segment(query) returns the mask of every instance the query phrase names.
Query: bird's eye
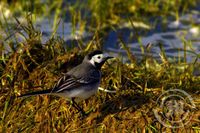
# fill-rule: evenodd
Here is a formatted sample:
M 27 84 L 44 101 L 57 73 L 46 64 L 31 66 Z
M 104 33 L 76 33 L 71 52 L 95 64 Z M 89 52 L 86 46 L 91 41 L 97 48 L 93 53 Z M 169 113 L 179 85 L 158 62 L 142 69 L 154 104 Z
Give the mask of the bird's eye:
M 100 59 L 102 57 L 99 56 L 96 58 Z

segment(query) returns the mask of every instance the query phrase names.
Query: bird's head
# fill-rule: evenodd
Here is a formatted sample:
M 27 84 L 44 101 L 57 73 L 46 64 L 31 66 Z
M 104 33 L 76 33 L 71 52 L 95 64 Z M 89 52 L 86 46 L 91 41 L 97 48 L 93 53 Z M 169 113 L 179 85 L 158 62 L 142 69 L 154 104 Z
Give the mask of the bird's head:
M 86 61 L 90 63 L 95 67 L 99 69 L 103 66 L 102 65 L 109 59 L 112 58 L 114 57 L 112 57 L 105 53 L 105 55 L 102 51 L 98 50 L 97 50 L 90 52 L 84 59 L 84 61 Z

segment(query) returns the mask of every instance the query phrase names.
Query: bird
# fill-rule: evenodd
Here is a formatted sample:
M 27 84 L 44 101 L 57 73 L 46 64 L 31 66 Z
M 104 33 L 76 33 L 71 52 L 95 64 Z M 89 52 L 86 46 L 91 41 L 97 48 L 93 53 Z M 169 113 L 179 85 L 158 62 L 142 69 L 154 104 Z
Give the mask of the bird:
M 19 97 L 25 97 L 37 95 L 53 95 L 67 99 L 71 101 L 72 101 L 72 106 L 74 107 L 80 112 L 84 115 L 85 113 L 83 109 L 77 104 L 80 101 L 87 99 L 96 93 L 100 85 L 101 77 L 101 68 L 105 62 L 109 59 L 113 58 L 114 57 L 107 55 L 109 54 L 104 53 L 100 50 L 94 50 L 85 56 L 81 64 L 80 64 L 73 68 L 62 76 L 52 88 L 45 90 L 37 91 L 20 95 Z

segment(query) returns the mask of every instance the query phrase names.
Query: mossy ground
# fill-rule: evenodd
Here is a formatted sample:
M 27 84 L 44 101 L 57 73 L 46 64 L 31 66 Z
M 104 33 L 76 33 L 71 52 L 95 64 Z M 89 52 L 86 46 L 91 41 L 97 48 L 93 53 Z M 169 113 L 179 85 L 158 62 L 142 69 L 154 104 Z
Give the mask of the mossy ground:
M 67 50 L 63 46 L 62 41 L 51 38 L 46 44 L 42 44 L 39 38 L 31 36 L 14 51 L 6 56 L 1 62 L 1 77 L 0 114 L 1 118 L 0 125 L 1 132 L 89 132 L 146 132 L 144 131 L 155 132 L 167 131 L 171 132 L 175 131 L 182 132 L 198 132 L 200 127 L 199 94 L 200 80 L 199 76 L 194 76 L 192 68 L 199 64 L 187 64 L 187 68 L 184 63 L 174 64 L 166 61 L 162 63 L 155 63 L 152 57 L 148 58 L 144 57 L 144 60 L 138 63 L 133 57 L 129 64 L 122 63 L 118 57 L 105 64 L 102 70 L 103 74 L 101 86 L 107 89 L 116 90 L 116 93 L 112 94 L 100 91 L 94 96 L 80 103 L 86 111 L 92 110 L 88 116 L 82 119 L 80 118 L 80 114 L 75 110 L 67 100 L 52 96 L 36 96 L 25 98 L 17 98 L 18 95 L 28 92 L 46 89 L 51 87 L 63 73 L 67 71 L 81 62 L 85 54 L 96 47 L 95 45 L 88 45 L 84 48 L 74 48 Z M 184 90 L 190 94 L 194 99 L 196 107 L 191 122 L 183 128 L 175 129 L 166 128 L 157 121 L 152 110 L 156 107 L 156 99 L 166 90 L 174 88 Z M 178 69 L 177 65 L 182 65 L 184 69 Z M 127 49 L 127 54 L 131 54 Z

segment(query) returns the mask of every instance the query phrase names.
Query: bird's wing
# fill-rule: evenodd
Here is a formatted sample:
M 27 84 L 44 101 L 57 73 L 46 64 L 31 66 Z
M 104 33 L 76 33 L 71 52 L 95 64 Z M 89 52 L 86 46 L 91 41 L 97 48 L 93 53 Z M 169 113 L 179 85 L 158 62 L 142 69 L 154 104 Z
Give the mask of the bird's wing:
M 68 90 L 75 88 L 77 88 L 81 86 L 91 84 L 97 82 L 99 82 L 100 78 L 100 72 L 95 71 L 91 71 L 86 74 L 88 75 L 82 76 L 81 75 L 77 76 L 66 74 L 62 77 L 59 80 L 55 85 L 52 90 L 51 92 L 54 93 L 58 93 L 63 91 Z

